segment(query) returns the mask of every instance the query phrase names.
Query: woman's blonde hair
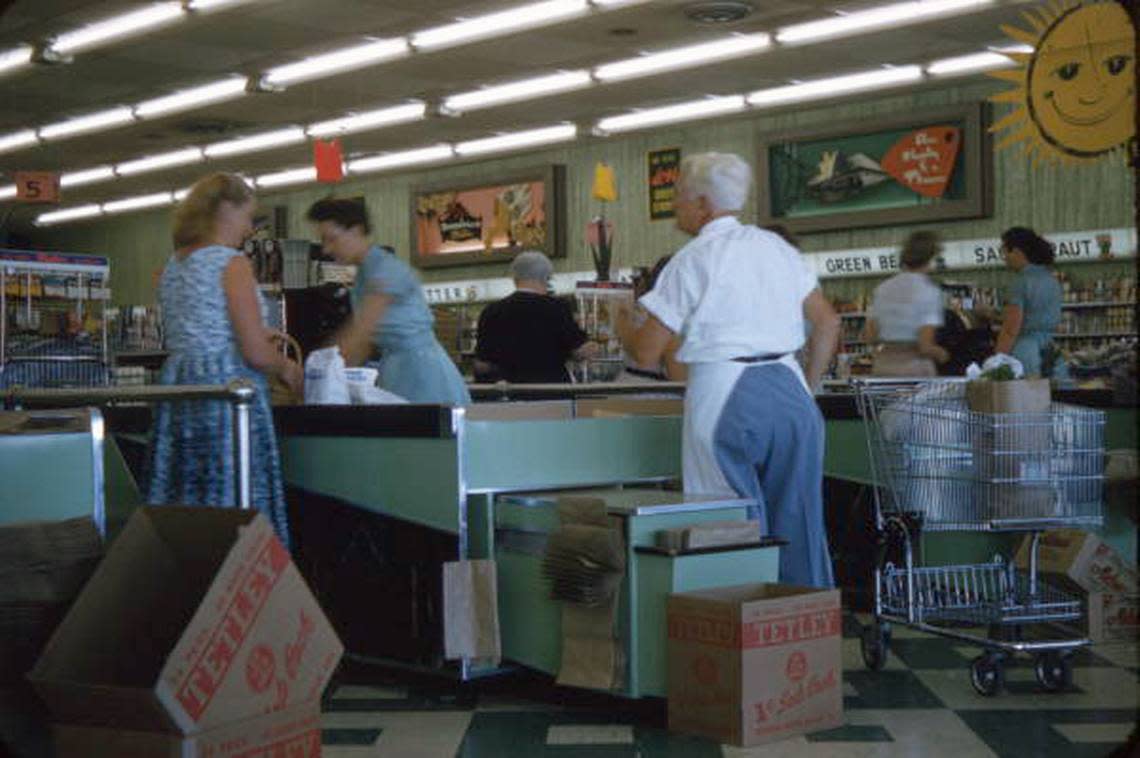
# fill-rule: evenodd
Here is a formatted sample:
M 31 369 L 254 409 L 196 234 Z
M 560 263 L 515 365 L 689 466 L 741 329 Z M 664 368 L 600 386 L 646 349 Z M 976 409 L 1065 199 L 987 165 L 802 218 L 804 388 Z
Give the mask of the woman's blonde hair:
M 217 212 L 222 202 L 228 202 L 234 205 L 242 205 L 254 196 L 253 190 L 241 176 L 228 173 L 217 173 L 203 178 L 194 184 L 187 196 L 175 209 L 173 227 L 173 241 L 176 249 L 199 245 L 207 241 L 213 233 Z

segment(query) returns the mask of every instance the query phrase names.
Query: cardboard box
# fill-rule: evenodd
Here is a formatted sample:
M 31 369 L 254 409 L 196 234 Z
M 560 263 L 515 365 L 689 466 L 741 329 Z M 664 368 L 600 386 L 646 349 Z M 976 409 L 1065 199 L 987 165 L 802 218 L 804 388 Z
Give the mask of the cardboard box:
M 1127 595 L 1099 592 L 1093 592 L 1088 595 L 1088 636 L 1095 643 L 1128 643 L 1135 644 L 1140 638 L 1140 595 L 1135 594 Z
M 230 509 L 160 507 L 136 511 L 50 641 L 29 677 L 58 723 L 194 736 L 246 719 L 318 701 L 344 649 L 267 520 L 255 512 Z
M 840 726 L 843 722 L 840 592 L 775 584 L 753 584 L 671 595 L 668 601 L 668 718 L 670 730 L 693 733 L 740 746 L 751 746 L 799 734 Z
M 53 729 L 57 758 L 318 758 L 321 754 L 320 703 L 313 702 L 213 729 L 191 737 L 159 732 L 142 732 L 78 725 L 58 725 Z
M 1119 595 L 1138 594 L 1140 590 L 1136 567 L 1128 564 L 1112 547 L 1093 534 L 1079 530 L 1058 530 L 1042 533 L 1038 550 L 1038 569 L 1039 573 L 1056 574 L 1066 577 L 1086 592 L 1105 592 Z M 1015 556 L 1015 563 L 1020 568 L 1028 570 L 1031 536 L 1025 536 Z

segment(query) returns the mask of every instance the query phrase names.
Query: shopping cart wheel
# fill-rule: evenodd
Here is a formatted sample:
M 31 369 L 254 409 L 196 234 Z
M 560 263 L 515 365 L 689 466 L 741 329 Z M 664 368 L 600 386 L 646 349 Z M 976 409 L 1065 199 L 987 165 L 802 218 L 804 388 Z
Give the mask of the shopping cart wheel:
M 993 696 L 1001 690 L 1004 684 L 1004 676 L 1003 661 L 1001 657 L 990 653 L 986 653 L 974 659 L 971 665 L 971 684 L 978 693 L 984 696 Z
M 1065 656 L 1056 652 L 1047 652 L 1037 655 L 1035 662 L 1035 672 L 1037 680 L 1043 689 L 1051 692 L 1067 690 L 1072 687 L 1072 668 L 1069 659 Z
M 861 650 L 864 662 L 868 669 L 875 671 L 881 670 L 887 661 L 890 641 L 890 625 L 877 622 L 863 628 L 861 636 Z

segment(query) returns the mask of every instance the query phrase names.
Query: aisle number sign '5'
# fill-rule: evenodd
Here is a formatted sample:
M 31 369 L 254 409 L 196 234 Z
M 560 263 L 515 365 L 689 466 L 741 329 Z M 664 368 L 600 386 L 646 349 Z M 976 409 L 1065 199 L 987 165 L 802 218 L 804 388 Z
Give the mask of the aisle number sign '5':
M 60 199 L 60 189 L 59 174 L 54 172 L 22 171 L 13 173 L 14 182 L 17 188 L 17 201 L 25 203 L 44 203 L 51 204 L 58 203 Z

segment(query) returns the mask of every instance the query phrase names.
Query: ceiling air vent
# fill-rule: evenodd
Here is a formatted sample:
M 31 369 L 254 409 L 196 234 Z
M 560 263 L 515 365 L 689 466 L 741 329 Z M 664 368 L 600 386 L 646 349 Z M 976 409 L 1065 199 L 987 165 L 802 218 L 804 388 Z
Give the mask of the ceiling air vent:
M 747 17 L 753 13 L 754 9 L 751 4 L 737 0 L 712 0 L 708 2 L 699 2 L 685 6 L 684 13 L 691 20 L 699 23 L 714 25 L 727 24 L 739 21 Z

